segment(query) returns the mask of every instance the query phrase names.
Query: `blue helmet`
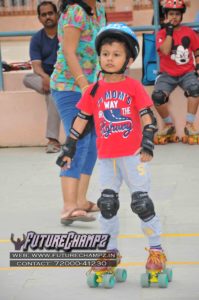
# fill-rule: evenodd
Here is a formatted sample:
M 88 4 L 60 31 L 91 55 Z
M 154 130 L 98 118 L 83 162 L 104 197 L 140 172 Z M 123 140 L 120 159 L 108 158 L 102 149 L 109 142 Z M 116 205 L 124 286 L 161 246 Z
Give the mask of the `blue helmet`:
M 109 38 L 114 38 L 119 41 L 124 42 L 128 48 L 131 57 L 135 60 L 139 53 L 139 45 L 138 40 L 135 34 L 131 29 L 130 27 L 123 23 L 111 23 L 101 29 L 97 35 L 95 42 L 95 44 L 96 50 L 98 55 L 100 55 L 101 44 L 104 38 L 111 37 Z

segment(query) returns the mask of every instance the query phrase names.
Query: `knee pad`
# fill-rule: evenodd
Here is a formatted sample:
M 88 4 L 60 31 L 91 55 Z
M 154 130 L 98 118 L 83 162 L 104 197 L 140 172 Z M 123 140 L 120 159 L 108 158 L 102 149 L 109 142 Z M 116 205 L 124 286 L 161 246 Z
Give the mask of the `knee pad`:
M 97 205 L 99 208 L 103 217 L 106 219 L 110 219 L 117 214 L 117 212 L 119 208 L 119 202 L 118 195 L 114 190 L 108 189 L 106 189 L 102 191 L 101 196 L 98 200 L 97 203 Z
M 198 97 L 199 95 L 199 84 L 194 84 L 192 83 L 185 92 L 186 93 L 184 93 L 186 97 Z
M 162 91 L 153 91 L 152 95 L 152 99 L 155 105 L 155 106 L 159 106 L 164 104 L 168 102 L 168 96 Z
M 154 206 L 152 201 L 149 197 L 147 192 L 143 192 L 139 191 L 138 192 L 134 192 L 131 197 L 132 199 L 131 203 L 131 207 L 132 211 L 138 215 L 140 219 L 141 219 L 146 222 L 151 220 L 155 215 L 155 213 Z

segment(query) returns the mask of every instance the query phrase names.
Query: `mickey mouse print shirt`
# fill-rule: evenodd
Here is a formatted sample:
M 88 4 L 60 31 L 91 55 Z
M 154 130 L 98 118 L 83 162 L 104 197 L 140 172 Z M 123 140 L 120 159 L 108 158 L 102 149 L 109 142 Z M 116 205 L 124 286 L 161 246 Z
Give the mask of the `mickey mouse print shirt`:
M 159 49 L 166 37 L 166 30 L 164 29 L 160 30 L 157 34 L 156 41 L 157 48 L 160 58 L 160 72 L 165 72 L 172 76 L 181 76 L 187 73 L 195 70 L 194 62 L 193 58 L 193 54 L 199 47 L 199 36 L 190 28 L 186 26 L 182 26 L 173 32 L 173 42 L 171 52 L 169 55 L 164 55 Z
M 93 85 L 88 88 L 78 103 L 77 108 L 90 115 L 93 114 L 97 137 L 97 142 L 98 158 L 113 158 L 132 155 L 140 148 L 142 137 L 142 128 L 140 118 L 139 111 L 153 105 L 153 103 L 151 99 L 140 82 L 129 77 L 126 77 L 125 80 L 119 82 L 109 83 L 102 80 L 99 81 L 99 87 L 94 97 L 90 95 Z

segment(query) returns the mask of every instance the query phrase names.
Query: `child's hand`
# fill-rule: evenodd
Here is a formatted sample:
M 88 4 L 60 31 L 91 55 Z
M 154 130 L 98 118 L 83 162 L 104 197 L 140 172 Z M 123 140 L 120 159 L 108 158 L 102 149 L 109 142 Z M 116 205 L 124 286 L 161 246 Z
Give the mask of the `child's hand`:
M 173 34 L 174 29 L 174 25 L 173 22 L 174 24 L 173 20 L 167 21 L 169 20 L 165 20 L 164 25 L 164 26 L 166 30 L 166 35 L 172 36 Z
M 71 165 L 71 163 L 72 159 L 70 157 L 64 156 L 62 160 L 65 162 L 66 162 L 62 168 L 60 169 L 65 170 L 70 169 Z
M 75 154 L 76 150 L 76 146 L 77 140 L 76 140 L 69 136 L 68 138 L 67 136 L 66 142 L 62 147 L 62 151 L 60 155 L 58 157 L 56 161 L 56 164 L 64 170 L 70 168 L 71 162 L 72 159 Z
M 148 162 L 152 160 L 153 156 L 152 156 L 148 153 L 142 150 L 140 154 L 140 158 L 141 162 Z

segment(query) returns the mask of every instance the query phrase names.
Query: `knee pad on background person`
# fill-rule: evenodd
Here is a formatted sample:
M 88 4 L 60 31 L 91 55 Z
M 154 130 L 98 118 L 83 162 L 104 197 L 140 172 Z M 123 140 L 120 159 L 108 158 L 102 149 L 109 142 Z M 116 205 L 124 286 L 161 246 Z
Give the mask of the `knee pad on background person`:
M 152 95 L 152 99 L 154 103 L 155 106 L 159 106 L 164 104 L 168 102 L 168 96 L 162 91 L 153 91 Z
M 155 216 L 155 212 L 153 203 L 151 199 L 149 197 L 147 192 L 137 191 L 138 192 L 134 192 L 131 197 L 132 201 L 131 202 L 131 207 L 132 211 L 138 215 L 140 219 L 144 221 L 145 222 L 149 221 Z
M 198 97 L 199 95 L 199 84 L 194 84 L 192 83 L 187 89 L 184 94 L 186 97 Z
M 102 191 L 101 196 L 98 200 L 97 202 L 97 206 L 98 206 L 101 212 L 102 216 L 106 219 L 110 219 L 116 215 L 119 208 L 119 204 L 118 193 L 111 189 L 106 189 Z

